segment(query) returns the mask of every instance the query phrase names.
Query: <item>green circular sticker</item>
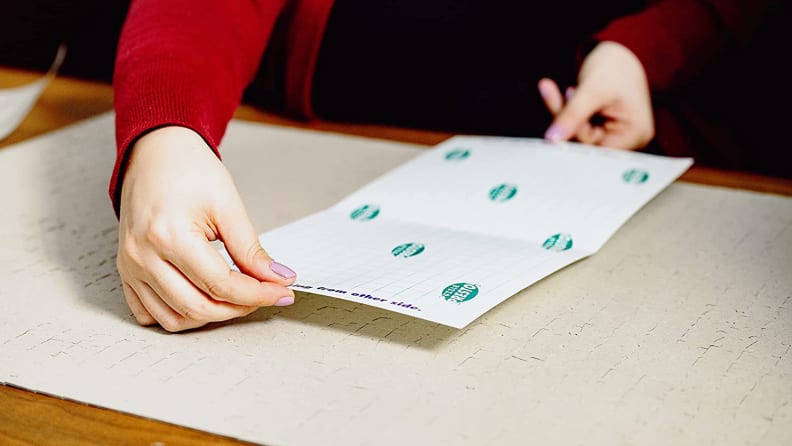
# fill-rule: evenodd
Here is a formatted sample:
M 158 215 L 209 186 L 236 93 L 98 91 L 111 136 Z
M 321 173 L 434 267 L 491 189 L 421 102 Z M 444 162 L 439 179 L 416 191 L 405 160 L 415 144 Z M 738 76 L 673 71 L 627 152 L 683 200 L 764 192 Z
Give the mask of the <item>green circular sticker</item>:
M 512 184 L 504 183 L 499 185 L 492 188 L 489 192 L 489 196 L 492 201 L 499 202 L 503 202 L 511 200 L 517 193 L 517 186 Z
M 478 286 L 470 283 L 454 283 L 444 288 L 442 292 L 442 296 L 446 301 L 460 303 L 468 301 L 476 297 L 479 292 Z
M 557 233 L 547 238 L 543 244 L 543 248 L 559 252 L 568 250 L 572 248 L 573 244 L 573 240 L 570 234 L 561 233 Z
M 400 257 L 407 258 L 421 254 L 425 249 L 425 245 L 418 243 L 407 243 L 397 246 L 390 251 L 394 257 Z
M 464 149 L 455 149 L 445 154 L 445 159 L 448 161 L 459 161 L 467 159 L 471 154 L 470 150 Z
M 629 169 L 622 174 L 622 178 L 626 183 L 631 184 L 642 184 L 646 182 L 649 178 L 649 174 L 647 171 L 636 169 Z
M 380 211 L 379 207 L 375 205 L 371 205 L 367 204 L 360 207 L 356 209 L 350 214 L 350 218 L 354 220 L 364 221 L 371 220 L 375 218 L 379 215 Z

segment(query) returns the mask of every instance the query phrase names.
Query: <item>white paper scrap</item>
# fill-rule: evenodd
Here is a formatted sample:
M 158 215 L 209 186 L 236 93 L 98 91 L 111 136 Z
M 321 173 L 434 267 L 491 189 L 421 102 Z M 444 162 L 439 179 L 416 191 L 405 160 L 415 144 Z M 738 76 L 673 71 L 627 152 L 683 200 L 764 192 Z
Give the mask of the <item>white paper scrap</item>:
M 43 91 L 57 72 L 65 57 L 66 49 L 66 45 L 61 45 L 50 68 L 46 74 L 36 81 L 17 87 L 0 89 L 0 141 L 11 134 L 21 123 L 30 111 Z

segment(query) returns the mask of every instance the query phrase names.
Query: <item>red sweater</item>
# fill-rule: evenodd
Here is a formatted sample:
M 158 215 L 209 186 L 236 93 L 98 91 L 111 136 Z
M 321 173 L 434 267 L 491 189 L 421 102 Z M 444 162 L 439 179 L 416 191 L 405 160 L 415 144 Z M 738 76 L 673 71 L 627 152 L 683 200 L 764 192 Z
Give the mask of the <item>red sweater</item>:
M 278 17 L 288 7 L 290 18 L 286 33 L 286 108 L 311 120 L 316 118 L 311 108 L 311 88 L 317 56 L 333 0 L 216 1 L 212 0 L 136 0 L 132 2 L 119 44 L 114 77 L 116 121 L 117 158 L 110 184 L 110 195 L 117 212 L 120 184 L 127 150 L 138 137 L 152 129 L 168 125 L 182 125 L 198 132 L 215 151 L 246 87 L 252 80 Z M 772 1 L 709 0 L 653 0 L 641 13 L 616 19 L 592 38 L 619 42 L 632 50 L 645 67 L 654 98 L 670 94 L 696 77 L 722 52 L 745 43 Z M 691 155 L 692 149 L 674 137 L 674 128 L 664 133 L 662 114 L 657 114 L 658 137 L 669 134 L 672 141 L 660 146 L 670 155 Z

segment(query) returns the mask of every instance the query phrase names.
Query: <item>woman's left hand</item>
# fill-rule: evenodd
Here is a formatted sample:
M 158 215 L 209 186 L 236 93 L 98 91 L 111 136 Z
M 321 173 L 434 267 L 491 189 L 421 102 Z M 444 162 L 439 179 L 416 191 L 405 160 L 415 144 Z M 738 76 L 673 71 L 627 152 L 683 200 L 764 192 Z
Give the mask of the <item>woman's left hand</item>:
M 554 117 L 553 123 L 547 130 L 545 137 L 548 141 L 557 142 L 575 139 L 583 143 L 632 150 L 644 147 L 653 139 L 655 130 L 648 82 L 641 62 L 629 49 L 617 43 L 606 41 L 598 44 L 585 58 L 578 75 L 578 86 L 567 90 L 566 95 L 562 94 L 557 84 L 552 79 L 544 78 L 539 81 L 538 87 L 546 105 Z M 592 123 L 592 118 L 598 115 L 599 120 Z

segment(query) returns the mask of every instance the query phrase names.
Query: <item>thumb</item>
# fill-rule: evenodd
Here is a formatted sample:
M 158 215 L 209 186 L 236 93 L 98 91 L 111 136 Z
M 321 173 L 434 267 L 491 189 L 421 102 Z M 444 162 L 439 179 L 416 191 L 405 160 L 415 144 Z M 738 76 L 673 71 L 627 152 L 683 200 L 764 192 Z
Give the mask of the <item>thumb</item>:
M 577 135 L 580 130 L 589 120 L 594 114 L 602 108 L 602 105 L 595 95 L 591 94 L 588 89 L 581 85 L 576 90 L 562 110 L 557 114 L 552 124 L 547 130 L 545 134 L 545 139 L 552 142 L 557 142 L 568 141 Z
M 238 199 L 236 205 L 232 206 L 230 211 L 220 212 L 215 217 L 218 234 L 229 254 L 242 273 L 246 274 L 260 281 L 278 283 L 284 285 L 291 285 L 296 277 L 296 273 L 290 268 L 272 259 L 260 243 L 256 232 L 241 202 Z

